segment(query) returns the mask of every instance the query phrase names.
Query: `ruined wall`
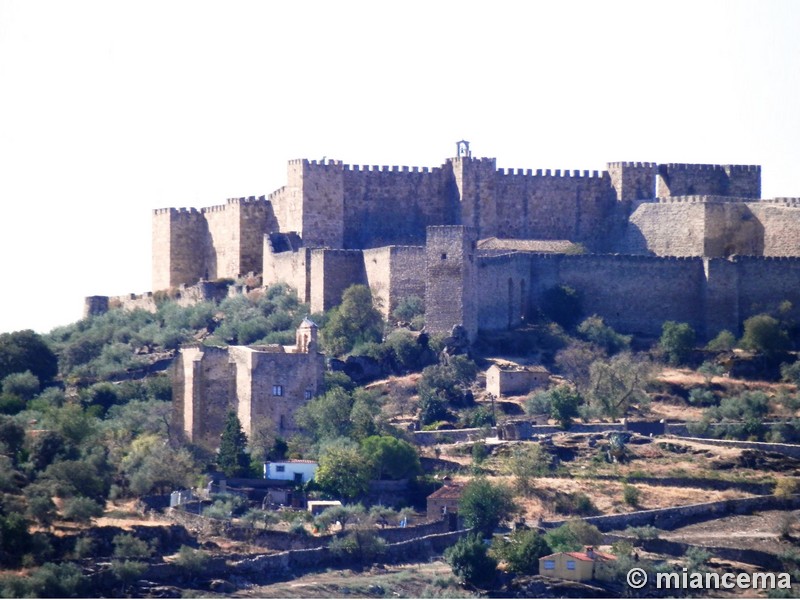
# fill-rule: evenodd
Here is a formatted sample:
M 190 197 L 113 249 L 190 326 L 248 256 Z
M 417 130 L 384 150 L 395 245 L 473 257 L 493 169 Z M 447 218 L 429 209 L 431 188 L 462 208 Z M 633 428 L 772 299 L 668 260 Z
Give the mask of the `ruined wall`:
M 342 295 L 345 289 L 355 284 L 367 284 L 363 255 L 361 250 L 312 249 L 311 254 L 311 305 L 310 309 L 312 313 L 327 311 L 341 302 Z
M 474 339 L 478 328 L 478 314 L 476 269 L 477 251 L 476 233 L 474 229 L 461 226 L 441 226 L 427 228 L 425 290 L 425 300 L 426 312 L 425 316 L 426 330 L 435 334 L 449 334 L 455 325 L 463 325 L 470 339 Z
M 657 197 L 699 195 L 715 195 L 758 199 L 761 195 L 761 171 L 760 166 L 748 165 L 713 165 L 691 164 L 663 164 L 658 166 L 657 191 Z
M 457 207 L 452 190 L 452 168 L 447 163 L 444 167 L 431 169 L 414 167 L 345 165 L 343 173 L 344 213 L 344 248 L 371 248 L 392 245 L 420 245 L 424 243 L 426 226 L 457 223 Z

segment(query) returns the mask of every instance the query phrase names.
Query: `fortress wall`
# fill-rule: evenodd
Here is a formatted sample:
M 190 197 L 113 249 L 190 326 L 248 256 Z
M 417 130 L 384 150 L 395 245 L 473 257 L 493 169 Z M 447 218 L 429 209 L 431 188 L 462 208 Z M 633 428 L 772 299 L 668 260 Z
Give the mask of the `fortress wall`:
M 423 245 L 425 238 L 425 228 L 430 225 L 438 225 L 455 221 L 455 202 L 447 192 L 444 169 L 436 168 L 359 166 L 345 165 L 343 173 L 344 214 L 344 246 L 348 248 L 366 248 L 393 245 Z
M 425 248 L 421 246 L 389 246 L 381 248 L 371 249 L 363 251 L 366 276 L 369 287 L 377 298 L 384 316 L 388 318 L 402 300 L 410 296 L 416 296 L 424 299 L 425 293 Z
M 482 329 L 497 330 L 513 327 L 522 323 L 529 313 L 529 306 L 531 282 L 531 266 L 530 255 L 519 253 L 490 257 L 483 257 L 479 260 L 477 270 L 477 283 L 478 321 Z
M 703 261 L 699 258 L 664 258 L 641 256 L 595 255 L 563 256 L 553 255 L 532 255 L 533 303 L 541 303 L 541 294 L 554 284 L 563 284 L 573 287 L 582 294 L 585 315 L 597 314 L 603 317 L 607 324 L 622 332 L 655 336 L 660 335 L 662 323 L 668 320 L 686 322 L 699 331 L 703 330 L 704 309 L 703 300 L 704 280 Z
M 659 168 L 657 180 L 657 197 L 694 195 L 695 194 L 733 196 L 758 199 L 761 193 L 760 172 L 760 166 L 742 165 L 708 165 L 686 164 L 661 164 Z
M 302 182 L 302 166 L 296 161 L 289 161 L 287 179 L 289 184 L 275 191 L 268 196 L 266 200 L 270 203 L 277 226 L 273 231 L 280 231 L 285 232 L 289 231 L 302 232 L 303 223 L 302 192 L 301 186 Z M 269 229 L 264 233 L 271 233 Z
M 240 257 L 238 274 L 252 272 L 257 273 L 263 270 L 263 239 L 266 232 L 278 231 L 279 227 L 270 203 L 266 201 L 265 197 L 261 196 L 258 200 L 254 197 L 229 200 L 229 204 L 238 205 L 239 209 L 240 244 L 239 253 Z
M 614 208 L 614 192 L 607 173 L 566 171 L 562 174 L 560 170 L 551 175 L 549 171 L 500 170 L 497 175 L 496 193 L 497 197 L 497 229 L 504 237 L 544 239 L 567 239 L 572 241 L 593 243 L 599 240 L 608 228 L 608 220 Z
M 750 203 L 738 202 L 709 202 L 704 205 L 705 212 L 704 245 L 703 255 L 709 257 L 724 257 L 733 255 L 762 256 L 764 252 L 764 227 L 751 211 Z
M 299 164 L 301 181 L 299 187 L 302 191 L 302 227 L 294 230 L 300 234 L 307 247 L 319 247 L 342 248 L 344 243 L 344 203 L 343 166 L 341 162 L 331 160 L 327 162 L 302 160 Z
M 342 295 L 346 288 L 356 284 L 367 284 L 365 269 L 363 251 L 357 250 L 311 249 L 311 305 L 310 309 L 312 313 L 327 311 L 341 302 Z
M 738 274 L 740 317 L 742 321 L 758 313 L 776 310 L 783 300 L 789 300 L 792 304 L 792 310 L 788 317 L 795 319 L 800 319 L 800 258 L 770 257 L 766 258 L 744 257 L 736 257 L 735 262 Z
M 373 301 L 379 306 L 384 317 L 388 317 L 391 311 L 390 307 L 391 285 L 391 249 L 390 245 L 385 247 L 365 250 L 363 252 L 363 258 L 367 283 L 373 295 Z
M 460 221 L 451 219 L 450 223 L 460 223 L 474 229 L 477 233 L 478 238 L 498 235 L 496 186 L 498 178 L 495 159 L 487 158 L 457 157 L 449 160 L 448 165 L 452 171 L 452 176 L 451 188 L 458 205 Z
M 413 296 L 425 299 L 425 279 L 426 257 L 425 248 L 421 246 L 392 246 L 390 250 L 391 272 L 388 314 L 395 310 L 400 302 L 404 299 Z
M 301 248 L 295 251 L 272 253 L 267 236 L 264 236 L 264 251 L 263 284 L 267 286 L 278 283 L 286 283 L 297 292 L 298 298 L 301 302 L 307 303 L 311 301 L 310 275 L 311 261 L 311 250 L 307 248 Z
M 207 253 L 207 224 L 201 213 L 195 209 L 179 209 L 170 208 L 153 210 L 152 250 L 153 272 L 153 290 L 163 290 L 183 283 L 192 284 L 204 276 L 204 259 Z
M 201 209 L 208 225 L 208 239 L 205 275 L 206 279 L 234 278 L 241 272 L 239 268 L 240 260 L 240 234 L 238 206 L 234 205 L 219 205 Z
M 800 256 L 800 208 L 790 206 L 785 206 L 775 202 L 754 202 L 747 205 L 761 227 L 763 236 L 763 256 Z
M 616 193 L 617 200 L 623 202 L 651 199 L 655 197 L 655 187 L 658 168 L 657 163 L 639 162 L 614 162 L 608 164 L 608 171 L 610 182 Z
M 619 250 L 627 254 L 654 254 L 660 256 L 702 256 L 704 250 L 705 208 L 703 204 L 690 202 L 674 202 L 670 203 L 641 203 L 631 215 L 620 243 Z

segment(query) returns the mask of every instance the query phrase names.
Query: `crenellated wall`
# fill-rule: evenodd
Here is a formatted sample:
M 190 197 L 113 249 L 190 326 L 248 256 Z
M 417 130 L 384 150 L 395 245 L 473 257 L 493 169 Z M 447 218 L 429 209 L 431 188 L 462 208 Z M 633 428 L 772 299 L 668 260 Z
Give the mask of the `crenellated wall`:
M 761 195 L 761 171 L 760 166 L 752 165 L 714 165 L 692 164 L 663 164 L 658 166 L 657 190 L 655 194 L 659 197 L 696 195 L 694 194 L 740 197 L 758 199 Z

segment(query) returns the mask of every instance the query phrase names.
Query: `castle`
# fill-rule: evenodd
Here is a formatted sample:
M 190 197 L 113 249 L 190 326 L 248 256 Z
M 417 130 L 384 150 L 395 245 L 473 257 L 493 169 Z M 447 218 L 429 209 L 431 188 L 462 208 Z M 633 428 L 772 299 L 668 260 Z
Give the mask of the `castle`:
M 446 334 L 458 323 L 474 338 L 478 330 L 517 327 L 540 303 L 545 292 L 556 285 L 569 285 L 581 293 L 586 314 L 598 314 L 620 332 L 657 336 L 665 320 L 687 322 L 706 340 L 725 328 L 739 334 L 744 319 L 790 300 L 795 317 L 800 317 L 800 198 L 761 199 L 761 170 L 759 166 L 670 164 L 614 162 L 603 172 L 498 169 L 493 158 L 473 158 L 467 142 L 458 142 L 456 155 L 438 168 L 355 166 L 336 161 L 290 160 L 286 185 L 266 197 L 231 199 L 224 205 L 200 209 L 157 209 L 153 215 L 153 290 L 160 290 L 261 271 L 264 284 L 287 282 L 314 313 L 337 305 L 345 288 L 358 282 L 371 286 L 387 316 L 405 296 L 425 298 L 427 331 Z

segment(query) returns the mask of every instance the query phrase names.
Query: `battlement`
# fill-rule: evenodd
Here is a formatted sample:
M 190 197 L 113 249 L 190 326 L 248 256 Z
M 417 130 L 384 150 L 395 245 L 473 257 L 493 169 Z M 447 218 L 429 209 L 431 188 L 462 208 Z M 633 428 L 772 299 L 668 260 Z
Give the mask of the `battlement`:
M 574 170 L 565 170 L 557 169 L 553 171 L 549 169 L 544 170 L 540 169 L 535 170 L 529 169 L 497 168 L 497 175 L 508 176 L 543 177 L 564 178 L 601 179 L 607 177 L 608 173 L 604 171 Z
M 755 200 L 751 198 L 724 196 L 716 195 L 694 194 L 696 195 L 669 196 L 656 198 L 656 202 L 664 204 L 681 203 L 703 204 L 726 203 L 732 204 L 741 203 L 751 203 Z
M 747 172 L 756 173 L 761 171 L 761 165 L 725 165 L 703 164 L 668 163 L 659 165 L 659 172 L 664 173 L 668 171 L 690 171 L 694 172 L 701 171 L 719 171 L 729 173 L 742 173 Z
M 191 207 L 188 208 L 184 207 L 179 208 L 162 208 L 153 210 L 153 215 L 160 215 L 164 214 L 177 215 L 199 215 L 202 213 L 197 208 Z
M 326 167 L 342 167 L 342 161 L 333 159 L 323 160 L 295 159 L 293 159 L 288 161 L 289 165 L 301 165 L 305 166 Z
M 358 172 L 405 173 L 423 173 L 425 174 L 441 172 L 443 168 L 439 167 L 428 168 L 430 167 L 406 166 L 399 166 L 357 165 L 345 164 L 344 169 L 349 172 Z
M 644 162 L 632 162 L 625 161 L 621 162 L 611 162 L 607 163 L 608 168 L 639 168 L 652 169 L 658 167 L 658 163 Z
M 771 199 L 763 199 L 759 202 L 766 204 L 773 204 L 792 208 L 796 208 L 800 207 L 800 198 L 796 197 L 778 197 Z

